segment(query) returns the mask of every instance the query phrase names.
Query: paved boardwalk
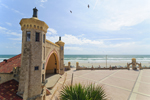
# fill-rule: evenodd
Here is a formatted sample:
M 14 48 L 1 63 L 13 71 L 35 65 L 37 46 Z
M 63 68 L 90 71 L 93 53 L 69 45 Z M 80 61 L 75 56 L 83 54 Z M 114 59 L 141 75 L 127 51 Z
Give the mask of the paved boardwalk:
M 72 72 L 74 75 L 73 80 L 73 84 L 78 83 L 87 84 L 94 83 L 97 85 L 103 85 L 104 88 L 108 96 L 109 100 L 150 100 L 150 70 L 148 69 L 138 71 L 130 70 L 82 70 L 76 71 L 74 68 L 69 71 L 66 71 L 67 75 L 65 84 L 70 84 L 71 82 Z M 58 88 L 62 86 L 64 80 L 64 76 L 66 75 L 63 75 L 58 82 L 54 88 L 58 87 Z M 58 92 L 55 94 L 58 95 Z M 49 100 L 48 98 L 47 100 Z

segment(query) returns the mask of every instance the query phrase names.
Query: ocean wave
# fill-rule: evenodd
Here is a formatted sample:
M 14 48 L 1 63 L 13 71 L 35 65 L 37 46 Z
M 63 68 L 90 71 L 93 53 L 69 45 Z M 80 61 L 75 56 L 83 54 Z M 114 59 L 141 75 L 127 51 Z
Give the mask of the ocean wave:
M 0 58 L 0 60 L 8 59 L 10 58 Z
M 94 60 L 90 59 L 86 60 L 80 59 L 81 60 L 77 59 L 71 59 L 69 60 L 65 60 L 65 62 L 80 62 L 91 63 L 95 63 L 106 62 L 106 58 L 105 60 Z M 131 58 L 130 60 L 123 60 L 119 59 L 121 60 L 117 59 L 119 60 L 112 59 L 111 60 L 107 60 L 108 64 L 110 62 L 120 62 L 131 63 L 132 62 Z M 144 60 L 138 60 L 135 62 L 141 63 L 139 62 L 143 63 L 141 62 L 147 63 L 145 62 L 150 63 L 150 60 L 146 60 L 142 59 Z
M 106 60 L 106 58 L 64 58 L 64 60 Z M 132 58 L 107 58 L 107 60 L 132 60 Z M 136 58 L 136 60 L 150 60 L 150 58 Z

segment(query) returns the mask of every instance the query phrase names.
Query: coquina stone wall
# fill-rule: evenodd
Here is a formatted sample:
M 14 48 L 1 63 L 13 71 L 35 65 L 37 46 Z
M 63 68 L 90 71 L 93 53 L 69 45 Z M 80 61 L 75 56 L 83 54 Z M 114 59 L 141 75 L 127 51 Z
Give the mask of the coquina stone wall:
M 11 73 L 0 73 L 0 84 L 10 80 L 13 78 L 13 74 Z

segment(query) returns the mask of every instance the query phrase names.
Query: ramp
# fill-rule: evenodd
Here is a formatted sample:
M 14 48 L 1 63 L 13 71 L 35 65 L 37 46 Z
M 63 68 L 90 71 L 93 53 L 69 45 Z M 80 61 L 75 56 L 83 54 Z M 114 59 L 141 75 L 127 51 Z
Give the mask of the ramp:
M 46 87 L 46 88 L 51 89 L 53 88 L 60 78 L 62 76 L 59 74 L 55 74 L 51 76 L 46 79 L 47 80 Z

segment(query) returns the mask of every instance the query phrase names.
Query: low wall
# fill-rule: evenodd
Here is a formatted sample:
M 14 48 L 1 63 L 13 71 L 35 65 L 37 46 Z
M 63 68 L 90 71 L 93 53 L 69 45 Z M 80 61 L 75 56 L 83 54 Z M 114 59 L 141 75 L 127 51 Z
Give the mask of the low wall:
M 0 73 L 0 84 L 10 80 L 13 79 L 13 73 L 9 74 L 11 73 Z
M 98 67 L 100 68 L 95 68 L 92 66 L 91 68 L 87 67 L 83 67 L 79 66 L 79 64 L 80 63 L 76 62 L 76 70 L 110 70 L 123 69 L 129 69 L 126 67 L 121 67 L 119 68 L 115 67 L 111 67 L 111 66 L 107 68 L 103 67 L 105 68 L 102 68 Z
M 70 70 L 70 67 L 68 66 L 64 66 L 65 70 Z
M 150 67 L 143 67 L 140 69 L 150 69 Z
M 126 68 L 94 68 L 90 67 L 92 68 L 82 67 L 78 66 L 78 69 L 76 66 L 76 70 L 111 70 L 124 69 L 128 69 Z

